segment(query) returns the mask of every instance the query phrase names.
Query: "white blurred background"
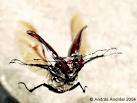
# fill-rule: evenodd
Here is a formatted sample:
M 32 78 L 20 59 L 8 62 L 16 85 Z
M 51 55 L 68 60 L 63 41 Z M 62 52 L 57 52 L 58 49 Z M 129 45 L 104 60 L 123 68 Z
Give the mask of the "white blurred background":
M 137 97 L 137 70 L 136 66 L 137 62 L 137 1 L 135 0 L 70 0 L 59 0 L 61 1 L 53 0 L 0 0 L 0 81 L 9 92 L 22 103 L 93 103 L 90 101 L 90 97 L 98 97 L 96 98 L 105 97 L 125 97 Z M 37 75 L 27 69 L 27 67 L 24 67 L 17 64 L 9 65 L 10 60 L 14 58 L 22 59 L 21 58 L 15 42 L 15 32 L 18 28 L 16 25 L 18 20 L 24 20 L 29 22 L 33 24 L 37 29 L 39 34 L 58 52 L 60 56 L 66 56 L 70 45 L 71 45 L 70 32 L 70 19 L 76 12 L 79 12 L 85 21 L 88 26 L 87 31 L 87 40 L 90 46 L 90 47 L 87 53 L 90 53 L 99 49 L 115 47 L 124 54 L 107 57 L 99 59 L 89 63 L 82 69 L 79 75 L 80 80 L 82 85 L 87 85 L 88 87 L 85 94 L 81 92 L 83 91 L 78 87 L 72 91 L 61 94 L 57 94 L 50 91 L 46 88 L 42 87 L 38 89 L 32 93 L 30 93 L 21 85 L 16 84 L 21 81 L 24 82 L 31 88 L 39 84 L 40 83 L 44 82 L 44 78 Z M 123 103 L 136 103 L 137 101 L 126 101 Z M 92 102 L 96 103 L 97 101 Z M 111 103 L 112 101 L 107 102 Z M 120 101 L 117 103 L 121 103 Z

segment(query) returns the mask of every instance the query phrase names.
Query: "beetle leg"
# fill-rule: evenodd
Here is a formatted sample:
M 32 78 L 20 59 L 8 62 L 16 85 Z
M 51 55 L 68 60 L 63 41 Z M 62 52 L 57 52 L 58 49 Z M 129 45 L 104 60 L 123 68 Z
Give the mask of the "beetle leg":
M 13 63 L 17 63 L 23 65 L 30 66 L 34 66 L 38 67 L 49 70 L 49 67 L 52 65 L 40 64 L 29 64 L 25 63 L 20 60 L 16 59 L 12 59 L 9 63 L 9 64 Z
M 84 89 L 82 86 L 80 82 L 78 82 L 78 83 L 74 85 L 74 86 L 69 89 L 69 91 L 74 89 L 78 86 L 80 86 L 84 94 L 85 92 L 85 88 L 88 86 L 84 86 Z
M 24 82 L 20 82 L 17 84 L 23 84 L 28 91 L 31 92 L 32 92 L 38 88 L 42 86 L 46 87 L 50 90 L 56 93 L 64 93 L 66 91 L 55 89 L 57 88 L 52 87 L 52 86 L 45 83 L 39 85 L 31 89 L 28 89 L 28 88 Z
M 89 58 L 87 54 L 84 58 L 84 64 L 85 64 L 95 59 L 108 56 L 116 54 L 121 54 L 121 52 L 117 52 L 117 48 L 112 48 L 108 49 L 98 50 L 94 52 L 91 54 L 89 54 Z M 92 55 L 98 52 L 99 51 L 103 51 L 105 52 L 99 55 L 93 56 Z M 116 50 L 112 53 L 110 53 L 108 52 L 112 50 Z M 108 53 L 108 54 L 107 55 L 107 53 Z
M 26 63 L 23 63 L 21 60 L 17 59 L 12 59 L 9 63 L 9 64 L 14 63 L 22 64 L 22 65 Z
M 24 82 L 20 82 L 17 84 L 23 84 L 28 91 L 32 93 L 33 91 L 42 86 L 46 87 L 50 90 L 56 93 L 63 93 L 67 91 L 73 90 L 74 89 L 78 86 L 80 86 L 83 92 L 84 94 L 85 92 L 85 88 L 88 86 L 86 86 L 83 88 L 80 83 L 81 82 L 79 82 L 69 89 L 67 90 L 60 90 L 53 87 L 52 86 L 45 83 L 39 85 L 31 89 L 28 89 L 28 88 Z
M 28 88 L 24 82 L 20 82 L 17 84 L 23 84 L 28 91 L 31 92 L 32 92 L 38 88 L 44 85 L 45 84 L 41 84 L 31 89 L 28 89 Z

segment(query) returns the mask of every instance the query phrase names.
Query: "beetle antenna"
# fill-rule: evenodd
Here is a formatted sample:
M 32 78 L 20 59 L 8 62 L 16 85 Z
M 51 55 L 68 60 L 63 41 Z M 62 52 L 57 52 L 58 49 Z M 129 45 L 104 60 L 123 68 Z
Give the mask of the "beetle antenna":
M 35 60 L 39 61 L 40 60 L 40 61 L 49 62 L 55 62 L 60 61 L 62 60 L 57 60 L 49 61 L 40 59 L 32 59 Z

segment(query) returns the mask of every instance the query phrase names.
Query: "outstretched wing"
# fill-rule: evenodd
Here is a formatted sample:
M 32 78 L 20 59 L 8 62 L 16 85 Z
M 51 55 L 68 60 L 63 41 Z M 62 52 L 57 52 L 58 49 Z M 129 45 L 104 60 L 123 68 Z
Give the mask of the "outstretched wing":
M 16 35 L 16 39 L 17 45 L 20 51 L 22 56 L 25 63 L 32 64 L 47 64 L 48 66 L 47 58 L 44 53 L 44 50 L 41 43 L 37 40 L 31 36 L 26 33 L 27 30 L 30 30 L 36 32 L 36 29 L 31 25 L 27 22 L 23 21 L 20 21 L 19 24 L 18 29 Z M 38 67 L 30 67 L 30 70 L 41 75 L 47 76 L 50 73 L 46 70 Z
M 70 48 L 68 56 L 69 55 L 70 56 L 74 53 L 80 52 L 78 53 L 83 54 L 85 54 L 87 50 L 88 46 L 87 42 L 85 41 L 87 41 L 86 38 L 86 34 L 85 30 L 87 26 L 85 25 L 83 19 L 79 16 L 81 15 L 77 14 L 73 16 L 71 20 L 71 32 L 72 44 Z

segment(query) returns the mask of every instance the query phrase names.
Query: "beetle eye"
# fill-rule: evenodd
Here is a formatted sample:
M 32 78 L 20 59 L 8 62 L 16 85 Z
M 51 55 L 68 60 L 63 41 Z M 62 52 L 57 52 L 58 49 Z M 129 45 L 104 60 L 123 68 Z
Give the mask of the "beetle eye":
M 59 83 L 64 81 L 63 80 L 63 79 L 58 77 L 54 77 L 54 80 Z
M 74 82 L 70 82 L 67 84 L 72 85 L 74 84 Z

